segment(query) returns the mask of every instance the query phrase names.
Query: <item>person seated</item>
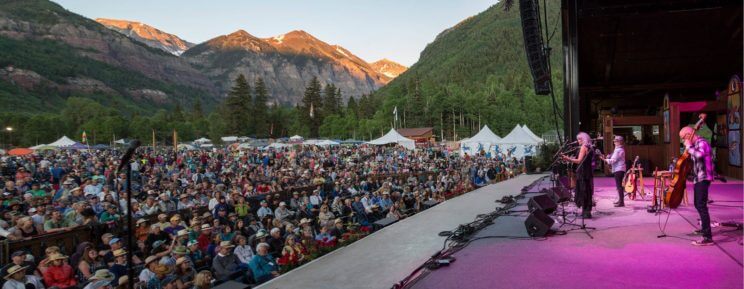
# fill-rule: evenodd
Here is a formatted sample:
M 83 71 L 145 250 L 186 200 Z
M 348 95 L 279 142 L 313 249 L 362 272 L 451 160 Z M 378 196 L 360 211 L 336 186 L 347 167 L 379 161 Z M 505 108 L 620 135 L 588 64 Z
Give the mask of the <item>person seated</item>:
M 324 226 L 320 228 L 320 233 L 315 236 L 316 241 L 320 247 L 334 247 L 336 244 L 336 238 L 333 236 L 328 232 L 328 228 Z
M 278 268 L 273 257 L 269 253 L 270 246 L 266 243 L 261 243 L 257 245 L 257 253 L 252 259 L 249 265 L 254 278 L 257 284 L 263 283 L 279 275 Z
M 7 269 L 7 274 L 4 276 L 5 282 L 2 287 L 2 289 L 45 289 L 45 286 L 40 278 L 32 274 L 28 275 L 26 273 L 28 267 L 24 266 L 14 265 Z
M 233 253 L 234 245 L 229 241 L 222 241 L 219 245 L 219 253 L 214 257 L 212 265 L 212 271 L 214 272 L 216 280 L 223 282 L 241 277 L 240 266 L 240 260 Z
M 53 253 L 48 258 L 48 266 L 43 274 L 44 283 L 50 287 L 57 287 L 61 289 L 74 288 L 77 284 L 77 280 L 75 277 L 73 268 L 64 261 L 68 257 L 58 253 Z
M 305 257 L 306 251 L 300 242 L 297 242 L 297 237 L 294 235 L 290 235 L 286 238 L 285 245 L 282 250 L 281 258 L 277 259 L 277 264 L 284 266 L 296 266 L 303 262 Z

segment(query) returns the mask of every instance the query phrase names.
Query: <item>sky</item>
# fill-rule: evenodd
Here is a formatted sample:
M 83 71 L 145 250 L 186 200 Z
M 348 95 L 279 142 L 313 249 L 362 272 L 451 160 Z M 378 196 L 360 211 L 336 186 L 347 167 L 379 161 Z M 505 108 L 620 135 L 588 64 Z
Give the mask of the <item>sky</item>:
M 52 0 L 69 10 L 92 19 L 99 18 L 121 19 L 141 22 L 194 43 L 198 43 L 242 29 L 255 36 L 263 38 L 282 34 L 294 30 L 303 30 L 328 43 L 343 46 L 366 61 L 371 62 L 385 58 L 410 66 L 416 62 L 421 51 L 442 31 L 471 16 L 478 14 L 497 2 L 493 0 L 323 0 L 217 0 L 206 1 L 184 0 Z

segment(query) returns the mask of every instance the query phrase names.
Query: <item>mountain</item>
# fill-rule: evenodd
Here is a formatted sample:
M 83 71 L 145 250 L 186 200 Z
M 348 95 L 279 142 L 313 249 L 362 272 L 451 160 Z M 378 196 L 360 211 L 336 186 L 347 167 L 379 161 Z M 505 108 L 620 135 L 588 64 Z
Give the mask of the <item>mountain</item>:
M 550 96 L 535 95 L 524 49 L 519 10 L 516 5 L 508 11 L 504 11 L 502 2 L 441 32 L 421 53 L 418 61 L 402 74 L 377 91 L 367 99 L 361 99 L 360 112 L 363 123 L 386 127 L 393 121 L 393 109 L 397 107 L 406 127 L 434 127 L 437 135 L 448 139 L 468 137 L 477 132 L 479 127 L 486 124 L 502 137 L 517 124 L 526 124 L 538 134 L 555 128 Z M 553 84 L 558 104 L 562 103 L 562 65 L 560 11 L 560 1 L 547 1 L 549 7 L 540 7 L 546 11 L 551 35 Z M 370 127 L 371 132 L 379 133 L 379 127 Z
M 186 50 L 195 45 L 182 39 L 175 35 L 164 32 L 153 27 L 139 22 L 133 22 L 133 21 L 99 18 L 94 20 L 110 29 L 111 29 L 119 32 L 151 47 L 163 50 L 174 55 L 180 55 Z
M 70 96 L 79 96 L 94 99 L 110 107 L 125 111 L 152 112 L 159 108 L 169 108 L 177 104 L 188 105 L 198 100 L 208 107 L 217 102 L 218 91 L 210 79 L 181 58 L 135 41 L 96 22 L 66 10 L 58 4 L 44 0 L 4 0 L 0 6 L 0 101 L 5 104 L 0 111 L 28 111 L 33 112 L 58 111 L 62 103 Z
M 259 78 L 264 80 L 271 96 L 280 103 L 293 105 L 299 102 L 308 83 L 313 77 L 317 77 L 322 84 L 332 83 L 341 90 L 346 98 L 370 93 L 386 84 L 390 78 L 378 72 L 368 63 L 341 46 L 329 44 L 318 39 L 305 31 L 297 30 L 269 38 L 258 38 L 242 30 L 230 34 L 219 36 L 197 45 L 184 52 L 182 56 L 212 79 L 223 91 L 227 91 L 238 74 L 244 74 L 250 83 Z
M 382 59 L 377 61 L 370 64 L 373 68 L 377 72 L 386 76 L 392 79 L 398 76 L 407 70 L 407 67 L 395 62 L 388 59 Z

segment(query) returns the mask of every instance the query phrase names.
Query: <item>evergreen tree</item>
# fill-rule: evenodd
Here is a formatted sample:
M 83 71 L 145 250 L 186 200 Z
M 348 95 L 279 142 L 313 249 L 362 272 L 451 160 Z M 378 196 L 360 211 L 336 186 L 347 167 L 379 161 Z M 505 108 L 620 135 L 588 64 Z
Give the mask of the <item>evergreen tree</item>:
M 198 120 L 203 118 L 204 117 L 201 99 L 199 98 L 197 98 L 194 103 L 191 114 L 194 120 Z
M 355 97 L 351 96 L 348 101 L 347 104 L 346 114 L 351 116 L 355 118 L 358 118 L 358 105 L 356 100 Z
M 226 133 L 238 135 L 244 135 L 248 133 L 249 115 L 252 100 L 250 87 L 244 75 L 240 74 L 236 79 L 234 85 L 229 93 L 227 98 L 224 103 L 224 121 L 226 129 Z
M 318 137 L 319 129 L 323 119 L 321 89 L 321 85 L 316 77 L 313 77 L 306 88 L 302 102 L 302 118 L 306 123 L 309 130 L 310 137 Z
M 254 84 L 254 95 L 255 97 L 253 102 L 252 119 L 255 130 L 256 138 L 264 138 L 269 136 L 270 129 L 269 124 L 269 109 L 266 104 L 268 97 L 268 93 L 264 81 L 259 77 Z
M 336 114 L 339 112 L 339 106 L 336 87 L 332 84 L 327 84 L 324 89 L 323 98 L 323 111 L 326 116 Z

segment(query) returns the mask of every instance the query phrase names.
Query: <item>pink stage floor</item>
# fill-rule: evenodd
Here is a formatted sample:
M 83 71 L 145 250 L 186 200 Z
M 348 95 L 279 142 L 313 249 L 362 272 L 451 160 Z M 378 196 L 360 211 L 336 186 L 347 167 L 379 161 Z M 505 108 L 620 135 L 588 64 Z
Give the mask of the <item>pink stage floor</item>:
M 695 247 L 689 243 L 698 237 L 687 236 L 697 227 L 697 213 L 692 204 L 693 198 L 690 185 L 689 205 L 683 205 L 669 215 L 666 231 L 668 237 L 660 239 L 659 221 L 664 222 L 668 214 L 656 215 L 645 210 L 651 202 L 647 200 L 626 201 L 626 208 L 613 208 L 616 194 L 612 178 L 595 178 L 595 199 L 597 203 L 592 219 L 586 225 L 598 228 L 590 233 L 595 237 L 591 239 L 582 231 L 571 231 L 564 235 L 555 235 L 542 240 L 486 239 L 477 240 L 454 255 L 456 261 L 449 266 L 431 272 L 422 277 L 412 288 L 573 288 L 739 288 L 743 288 L 743 263 L 742 230 L 722 226 L 713 228 L 715 246 Z M 710 214 L 713 222 L 742 221 L 744 209 L 744 182 L 731 180 L 727 183 L 715 182 L 710 189 Z M 479 232 L 477 236 L 502 235 L 526 236 L 522 216 L 501 216 L 490 226 Z M 647 192 L 651 192 L 651 186 L 646 187 Z

